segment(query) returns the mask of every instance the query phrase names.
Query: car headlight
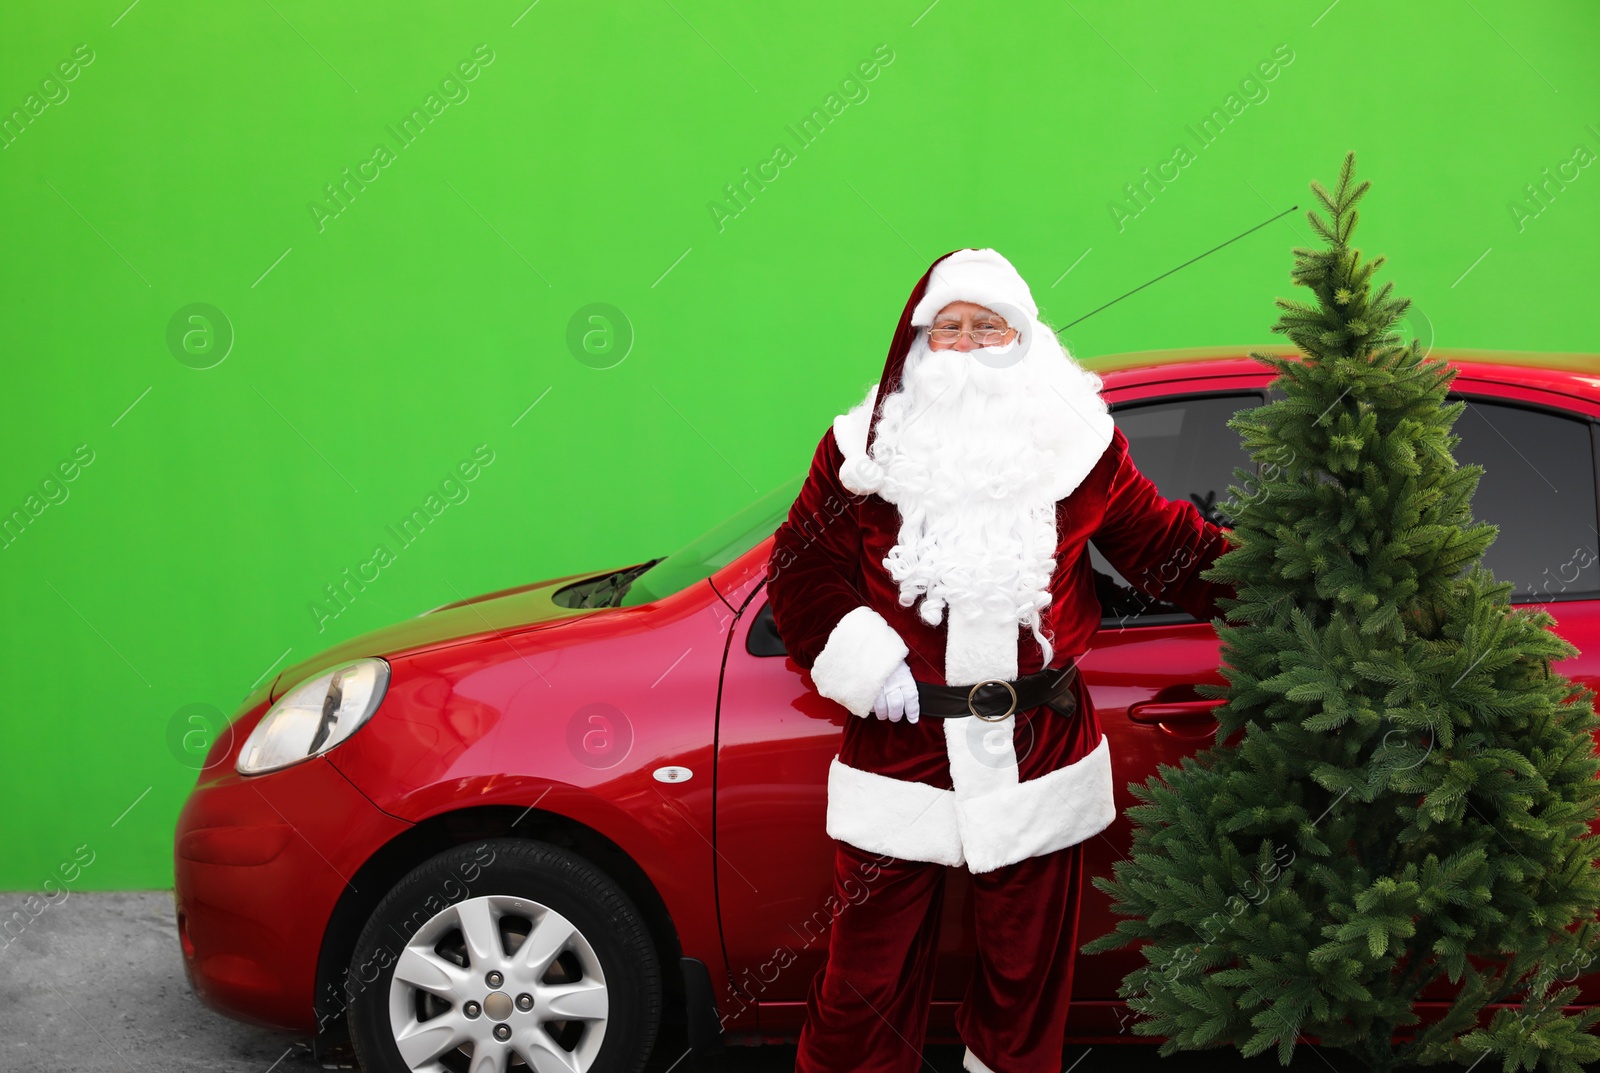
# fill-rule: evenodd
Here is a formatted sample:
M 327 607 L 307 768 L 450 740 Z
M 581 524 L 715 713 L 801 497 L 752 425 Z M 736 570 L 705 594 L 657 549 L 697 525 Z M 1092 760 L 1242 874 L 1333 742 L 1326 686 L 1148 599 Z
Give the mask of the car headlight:
M 274 703 L 244 743 L 235 768 L 240 774 L 251 775 L 276 770 L 316 756 L 349 737 L 375 712 L 385 694 L 390 675 L 389 665 L 382 659 L 368 657 L 333 667 L 295 687 Z

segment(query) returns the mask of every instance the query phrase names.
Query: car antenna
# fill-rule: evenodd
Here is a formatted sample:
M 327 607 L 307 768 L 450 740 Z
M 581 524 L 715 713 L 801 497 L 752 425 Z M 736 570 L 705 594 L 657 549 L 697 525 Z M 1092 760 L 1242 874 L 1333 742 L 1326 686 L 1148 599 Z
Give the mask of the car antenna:
M 1299 205 L 1293 205 L 1287 210 L 1241 233 L 1211 249 L 1161 274 L 1060 328 L 1053 329 L 1057 334 L 1075 325 L 1144 288 L 1215 252 L 1228 245 L 1296 210 Z

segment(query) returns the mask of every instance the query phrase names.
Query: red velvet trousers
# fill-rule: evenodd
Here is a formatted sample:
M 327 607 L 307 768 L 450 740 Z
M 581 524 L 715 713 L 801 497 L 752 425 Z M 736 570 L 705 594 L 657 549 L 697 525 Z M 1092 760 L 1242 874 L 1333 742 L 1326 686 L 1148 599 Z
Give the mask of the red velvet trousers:
M 912 1073 L 922 1066 L 947 865 L 882 857 L 837 841 L 834 894 L 843 908 L 833 924 L 826 962 L 811 983 L 795 1067 L 796 1073 Z M 1066 1021 L 1071 995 L 1082 872 L 1082 843 L 971 876 L 977 949 L 973 973 L 954 1017 L 960 1036 L 975 1058 L 994 1073 L 1060 1073 Z M 852 901 L 851 893 L 859 894 L 864 861 L 880 868 L 867 897 Z

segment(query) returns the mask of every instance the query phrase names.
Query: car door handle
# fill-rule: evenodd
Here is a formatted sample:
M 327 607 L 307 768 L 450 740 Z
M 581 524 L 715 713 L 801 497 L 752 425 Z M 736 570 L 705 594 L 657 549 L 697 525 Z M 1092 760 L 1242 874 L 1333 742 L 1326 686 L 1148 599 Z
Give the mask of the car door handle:
M 1216 721 L 1214 710 L 1227 701 L 1220 699 L 1176 702 L 1145 702 L 1133 705 L 1128 711 L 1128 718 L 1135 723 L 1155 726 L 1165 724 L 1187 726 Z

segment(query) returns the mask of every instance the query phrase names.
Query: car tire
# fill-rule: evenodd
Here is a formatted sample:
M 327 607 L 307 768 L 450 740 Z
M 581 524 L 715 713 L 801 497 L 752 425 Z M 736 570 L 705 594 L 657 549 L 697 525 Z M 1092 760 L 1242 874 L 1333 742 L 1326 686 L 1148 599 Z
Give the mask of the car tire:
M 528 1068 L 539 1073 L 637 1073 L 648 1059 L 661 1021 L 662 987 L 659 960 L 642 917 L 625 893 L 594 865 L 566 850 L 538 841 L 498 838 L 463 844 L 430 859 L 411 871 L 381 900 L 357 940 L 346 979 L 349 1030 L 358 1061 L 366 1073 L 482 1073 Z

